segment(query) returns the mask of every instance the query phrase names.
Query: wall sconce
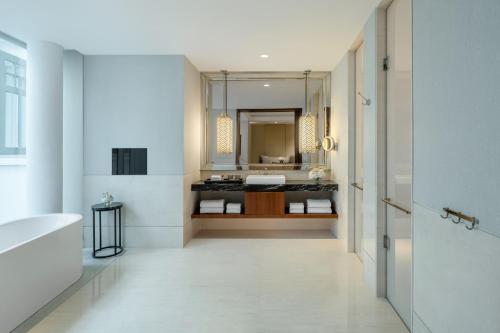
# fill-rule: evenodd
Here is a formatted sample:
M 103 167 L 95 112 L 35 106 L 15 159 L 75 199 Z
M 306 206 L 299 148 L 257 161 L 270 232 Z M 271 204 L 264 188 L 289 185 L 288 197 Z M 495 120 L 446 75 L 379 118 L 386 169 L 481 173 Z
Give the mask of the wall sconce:
M 219 115 L 217 119 L 216 128 L 216 149 L 218 154 L 229 154 L 233 153 L 233 123 L 232 118 L 228 115 L 227 108 L 227 80 L 228 72 L 224 70 L 222 72 L 224 76 L 223 103 L 224 112 Z

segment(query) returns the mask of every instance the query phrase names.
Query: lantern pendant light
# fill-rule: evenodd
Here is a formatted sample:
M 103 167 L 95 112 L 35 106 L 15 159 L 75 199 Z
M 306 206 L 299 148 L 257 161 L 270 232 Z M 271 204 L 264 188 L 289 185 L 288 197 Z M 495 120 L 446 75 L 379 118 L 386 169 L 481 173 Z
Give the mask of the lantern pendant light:
M 309 78 L 310 70 L 306 70 L 304 73 L 305 77 L 305 103 L 306 113 L 299 118 L 299 153 L 313 153 L 317 151 L 316 136 L 316 121 L 315 116 L 311 115 L 310 108 L 308 101 L 308 82 Z
M 222 72 L 224 76 L 223 99 L 223 112 L 218 116 L 216 125 L 217 127 L 216 140 L 217 154 L 229 154 L 233 153 L 233 123 L 232 118 L 228 115 L 227 108 L 227 80 L 228 72 L 224 70 Z

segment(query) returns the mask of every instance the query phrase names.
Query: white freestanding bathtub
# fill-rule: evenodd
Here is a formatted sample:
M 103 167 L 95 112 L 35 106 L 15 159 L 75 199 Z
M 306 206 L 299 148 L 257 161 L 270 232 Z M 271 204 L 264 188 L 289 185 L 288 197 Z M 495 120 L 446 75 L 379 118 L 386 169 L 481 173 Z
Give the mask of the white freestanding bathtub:
M 50 214 L 8 222 L 0 225 L 0 333 L 6 333 L 12 330 L 80 278 L 82 271 L 82 216 L 74 214 Z

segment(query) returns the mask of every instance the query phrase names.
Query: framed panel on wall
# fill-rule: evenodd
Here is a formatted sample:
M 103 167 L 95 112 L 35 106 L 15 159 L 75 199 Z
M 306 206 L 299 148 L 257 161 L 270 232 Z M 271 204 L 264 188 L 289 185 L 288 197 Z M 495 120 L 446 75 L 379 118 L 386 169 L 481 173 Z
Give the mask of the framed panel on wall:
M 147 175 L 147 148 L 112 148 L 112 175 Z

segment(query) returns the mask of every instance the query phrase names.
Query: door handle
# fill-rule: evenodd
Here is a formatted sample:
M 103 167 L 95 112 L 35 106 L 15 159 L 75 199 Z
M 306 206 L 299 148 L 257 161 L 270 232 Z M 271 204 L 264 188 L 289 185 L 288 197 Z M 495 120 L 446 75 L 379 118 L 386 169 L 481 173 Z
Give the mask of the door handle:
M 355 187 L 355 188 L 360 190 L 363 191 L 363 187 L 357 183 L 352 183 L 351 186 Z
M 404 212 L 409 215 L 411 214 L 411 210 L 408 209 L 400 205 L 393 202 L 392 201 L 390 198 L 385 198 L 381 200 L 383 201 L 383 202 L 399 210 Z

